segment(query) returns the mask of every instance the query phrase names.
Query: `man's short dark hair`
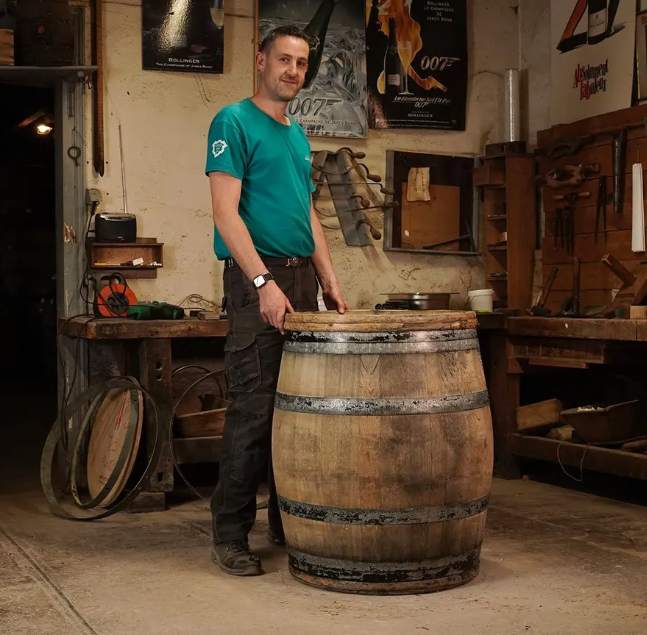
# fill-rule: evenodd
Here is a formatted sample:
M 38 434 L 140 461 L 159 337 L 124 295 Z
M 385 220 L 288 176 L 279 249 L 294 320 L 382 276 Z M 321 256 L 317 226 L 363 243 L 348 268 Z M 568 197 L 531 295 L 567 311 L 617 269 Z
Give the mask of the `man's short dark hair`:
M 311 39 L 301 28 L 291 25 L 278 27 L 276 28 L 266 35 L 266 36 L 262 41 L 260 45 L 259 51 L 265 53 L 269 52 L 275 41 L 281 37 L 292 37 L 304 40 L 310 48 L 311 44 Z

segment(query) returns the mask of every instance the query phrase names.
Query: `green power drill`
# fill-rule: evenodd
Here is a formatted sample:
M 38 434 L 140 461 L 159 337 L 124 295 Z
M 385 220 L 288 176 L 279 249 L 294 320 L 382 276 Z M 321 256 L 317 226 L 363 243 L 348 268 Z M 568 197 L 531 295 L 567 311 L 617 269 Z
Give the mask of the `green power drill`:
M 138 302 L 128 308 L 128 318 L 139 320 L 176 320 L 183 319 L 185 315 L 184 309 L 174 305 L 163 302 Z

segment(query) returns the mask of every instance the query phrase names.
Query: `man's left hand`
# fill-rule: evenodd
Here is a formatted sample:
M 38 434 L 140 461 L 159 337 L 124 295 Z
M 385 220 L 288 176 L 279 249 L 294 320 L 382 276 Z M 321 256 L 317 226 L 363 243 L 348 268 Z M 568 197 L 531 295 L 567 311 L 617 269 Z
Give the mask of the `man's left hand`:
M 350 308 L 346 301 L 340 288 L 337 286 L 327 290 L 323 290 L 322 295 L 325 305 L 328 310 L 336 310 L 338 313 L 343 314 Z

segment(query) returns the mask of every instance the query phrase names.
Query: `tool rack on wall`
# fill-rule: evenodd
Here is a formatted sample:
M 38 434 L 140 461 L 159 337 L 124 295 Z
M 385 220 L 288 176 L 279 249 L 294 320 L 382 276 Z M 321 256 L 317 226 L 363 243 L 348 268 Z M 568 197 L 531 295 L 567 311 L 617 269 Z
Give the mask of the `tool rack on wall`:
M 545 218 L 545 229 L 542 244 L 544 285 L 554 267 L 558 270 L 546 302 L 546 308 L 554 312 L 559 311 L 564 302 L 573 292 L 573 270 L 574 256 L 580 260 L 580 306 L 612 306 L 616 291 L 622 288 L 623 282 L 613 270 L 601 261 L 608 254 L 627 270 L 636 273 L 641 270 L 641 262 L 647 260 L 647 254 L 632 252 L 632 164 L 637 163 L 647 164 L 647 135 L 645 125 L 647 106 L 636 106 L 538 132 L 538 172 L 542 177 L 554 170 L 563 170 L 565 166 L 595 166 L 596 170 L 587 174 L 580 184 L 556 189 L 543 185 L 542 190 Z M 569 250 L 555 234 L 555 217 L 563 203 L 554 199 L 554 195 L 578 194 L 573 200 L 573 249 Z M 614 199 L 616 188 L 614 181 L 614 140 L 622 132 L 627 142 L 621 150 L 618 177 L 622 202 L 620 211 Z M 599 205 L 600 188 L 606 187 L 606 204 Z
M 482 193 L 485 244 L 484 251 L 484 261 L 487 286 L 494 291 L 494 308 L 530 309 L 532 302 L 533 258 L 537 240 L 535 169 L 535 159 L 531 154 L 509 152 L 481 157 L 474 172 L 474 185 L 480 188 Z

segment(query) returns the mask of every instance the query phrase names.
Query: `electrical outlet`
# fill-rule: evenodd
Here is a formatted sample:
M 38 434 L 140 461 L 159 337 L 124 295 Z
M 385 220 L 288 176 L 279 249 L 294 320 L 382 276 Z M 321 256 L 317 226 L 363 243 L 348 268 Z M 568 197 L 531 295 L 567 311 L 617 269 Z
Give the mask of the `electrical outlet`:
M 92 188 L 86 190 L 86 204 L 89 206 L 96 206 L 102 202 L 102 195 L 99 189 Z

